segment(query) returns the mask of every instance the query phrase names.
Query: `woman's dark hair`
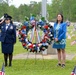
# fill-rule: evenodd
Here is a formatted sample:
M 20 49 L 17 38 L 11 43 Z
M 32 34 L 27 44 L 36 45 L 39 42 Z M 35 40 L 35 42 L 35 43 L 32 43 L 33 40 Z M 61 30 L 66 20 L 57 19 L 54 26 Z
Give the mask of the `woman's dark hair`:
M 62 19 L 61 23 L 63 23 L 63 21 L 64 19 L 62 14 L 59 14 L 56 16 L 61 15 Z M 58 20 L 55 22 L 58 23 Z

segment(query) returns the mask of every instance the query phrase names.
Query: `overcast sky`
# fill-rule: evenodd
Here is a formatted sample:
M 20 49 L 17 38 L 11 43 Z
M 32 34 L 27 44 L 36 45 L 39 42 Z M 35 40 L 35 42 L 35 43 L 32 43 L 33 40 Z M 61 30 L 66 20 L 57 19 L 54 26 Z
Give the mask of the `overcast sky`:
M 20 4 L 30 4 L 30 1 L 32 1 L 41 2 L 42 0 L 12 0 L 14 1 L 9 4 L 12 5 L 16 5 L 14 6 L 19 7 Z M 52 0 L 48 0 L 46 1 L 50 3 L 51 1 Z

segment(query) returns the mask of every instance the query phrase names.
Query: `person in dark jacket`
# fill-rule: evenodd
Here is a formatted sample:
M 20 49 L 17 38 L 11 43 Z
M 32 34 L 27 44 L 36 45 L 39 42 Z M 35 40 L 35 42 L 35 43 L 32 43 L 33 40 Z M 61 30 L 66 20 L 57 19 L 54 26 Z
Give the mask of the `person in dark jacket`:
M 8 66 L 8 56 L 9 58 L 9 66 L 12 66 L 12 62 L 13 52 L 14 45 L 16 42 L 16 28 L 13 24 L 11 20 L 13 18 L 11 16 L 7 15 L 5 18 L 4 22 L 2 23 L 1 21 L 0 27 L 1 25 L 0 29 L 1 27 L 1 39 L 0 37 L 1 42 L 2 52 L 4 55 L 5 66 Z

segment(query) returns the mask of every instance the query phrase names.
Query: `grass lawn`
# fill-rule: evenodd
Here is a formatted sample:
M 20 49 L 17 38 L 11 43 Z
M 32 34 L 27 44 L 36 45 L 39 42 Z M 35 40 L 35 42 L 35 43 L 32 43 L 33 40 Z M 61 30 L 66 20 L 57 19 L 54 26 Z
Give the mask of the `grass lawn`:
M 6 67 L 5 70 L 6 75 L 70 75 L 71 72 L 76 64 L 76 62 L 74 61 L 66 61 L 66 67 L 64 68 L 58 67 L 56 66 L 57 62 L 57 60 L 43 60 L 45 61 L 41 60 L 36 60 L 36 61 L 33 59 L 28 59 L 30 60 L 25 61 L 27 60 L 13 60 L 13 66 L 11 67 Z
M 67 39 L 66 42 L 66 52 L 69 53 L 75 54 L 76 52 L 76 44 L 72 46 L 71 47 L 71 42 L 75 40 L 76 40 L 76 32 L 75 30 L 72 34 L 71 31 L 73 31 L 74 27 L 72 26 L 68 27 L 67 26 L 67 30 L 71 37 L 74 33 L 75 37 L 74 35 L 71 39 Z
M 37 60 L 33 59 L 24 60 L 20 59 L 22 60 L 13 60 L 13 66 L 11 67 L 6 67 L 5 70 L 6 75 L 70 75 L 71 72 L 76 64 L 76 57 L 74 57 L 74 59 L 70 61 L 66 60 L 66 67 L 64 68 L 59 67 L 55 66 L 57 65 L 57 60 L 43 60 L 45 61 L 41 60 Z M 70 44 L 72 41 L 76 39 L 76 36 L 75 36 L 70 40 L 67 39 L 67 41 L 66 52 L 72 54 L 76 53 L 76 45 L 72 46 Z M 20 42 L 19 42 L 17 38 L 17 43 L 15 44 L 14 55 L 26 52 L 26 51 L 22 46 Z M 0 50 L 0 68 L 1 68 L 3 61 L 3 55 Z M 68 29 L 69 29 L 69 34 L 71 29 L 72 30 L 70 26 Z M 1 51 L 1 46 L 0 49 Z
M 76 38 L 76 36 L 74 36 L 71 40 L 69 39 L 66 40 L 66 52 L 69 53 L 75 54 L 76 52 L 76 44 L 71 46 L 71 42 L 75 40 Z

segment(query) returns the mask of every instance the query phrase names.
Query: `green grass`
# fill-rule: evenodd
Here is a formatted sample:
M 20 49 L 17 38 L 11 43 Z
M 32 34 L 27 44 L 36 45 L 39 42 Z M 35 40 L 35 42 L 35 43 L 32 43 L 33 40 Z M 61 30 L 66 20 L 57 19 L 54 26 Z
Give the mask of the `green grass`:
M 76 53 L 76 43 L 75 45 L 71 45 L 71 42 L 75 40 L 76 38 L 75 39 L 76 36 L 74 37 L 70 40 L 67 39 L 66 46 L 66 52 L 69 53 Z
M 71 42 L 75 40 L 76 40 L 76 35 L 74 36 L 70 39 L 67 39 L 66 42 L 66 52 L 69 53 L 73 53 L 71 54 L 76 53 L 76 45 L 71 46 Z M 75 27 L 71 26 L 67 28 L 69 34 L 72 35 L 71 32 L 71 30 L 72 32 L 74 28 Z M 76 32 L 73 32 L 73 34 L 76 34 Z
M 22 42 L 19 42 L 18 38 L 17 41 L 14 47 L 14 55 L 26 52 L 27 50 L 23 48 L 22 44 L 20 43 Z
M 64 68 L 58 67 L 56 66 L 57 62 L 57 60 L 43 60 L 45 61 L 41 60 L 36 60 L 36 61 L 33 59 L 28 59 L 30 60 L 25 61 L 27 60 L 13 60 L 13 66 L 11 67 L 6 67 L 5 70 L 6 75 L 70 75 L 71 72 L 76 64 L 76 62 L 74 61 L 66 61 L 66 67 Z

